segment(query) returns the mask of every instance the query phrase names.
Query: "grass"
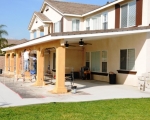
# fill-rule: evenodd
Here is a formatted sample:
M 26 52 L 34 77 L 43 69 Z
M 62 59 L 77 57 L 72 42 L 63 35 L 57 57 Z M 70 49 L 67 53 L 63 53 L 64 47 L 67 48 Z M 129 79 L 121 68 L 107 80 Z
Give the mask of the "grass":
M 122 99 L 106 100 L 89 102 L 69 103 L 53 103 L 37 105 L 26 106 L 18 107 L 0 108 L 0 120 L 150 120 L 150 100 L 149 98 L 143 99 L 145 98 L 141 99 Z

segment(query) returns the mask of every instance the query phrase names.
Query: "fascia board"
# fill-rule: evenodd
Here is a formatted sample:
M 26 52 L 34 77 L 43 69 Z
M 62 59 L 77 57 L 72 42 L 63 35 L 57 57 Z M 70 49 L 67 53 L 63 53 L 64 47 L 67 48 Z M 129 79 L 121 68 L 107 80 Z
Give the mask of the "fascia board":
M 46 42 L 51 41 L 53 41 L 61 39 L 66 39 L 81 38 L 96 37 L 110 36 L 125 35 L 130 34 L 134 34 L 143 33 L 150 32 L 150 29 L 145 29 L 147 30 L 141 30 L 125 31 L 114 32 L 102 33 L 88 34 L 84 35 L 86 34 L 74 35 L 58 36 L 49 36 L 51 35 L 41 38 L 37 38 L 37 40 L 29 41 L 29 42 L 18 45 L 12 47 L 8 47 L 1 50 L 3 51 L 8 51 L 21 48 L 30 46 Z

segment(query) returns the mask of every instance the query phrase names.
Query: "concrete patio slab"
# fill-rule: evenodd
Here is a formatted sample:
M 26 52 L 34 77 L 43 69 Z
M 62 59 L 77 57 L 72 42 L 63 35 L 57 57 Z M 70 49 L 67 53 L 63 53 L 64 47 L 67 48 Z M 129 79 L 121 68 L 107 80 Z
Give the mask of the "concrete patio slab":
M 124 85 L 115 84 L 111 84 L 104 82 L 92 80 L 75 80 L 74 85 L 75 86 L 77 86 L 77 90 L 76 94 L 74 94 L 70 92 L 66 94 L 53 94 L 49 91 L 53 90 L 53 89 L 55 85 L 50 85 L 47 80 L 47 86 L 42 86 L 36 87 L 38 86 L 33 86 L 34 82 L 27 81 L 23 82 L 22 80 L 16 81 L 12 79 L 8 78 L 5 78 L 5 81 L 1 76 L 0 78 L 0 107 L 20 106 L 24 105 L 37 104 L 55 102 L 78 102 L 85 101 L 102 100 L 113 99 L 132 98 L 150 98 L 150 89 L 147 88 L 146 91 L 141 91 L 136 87 Z M 65 84 L 68 89 L 70 88 L 70 82 L 67 80 Z M 55 82 L 55 80 L 52 81 Z

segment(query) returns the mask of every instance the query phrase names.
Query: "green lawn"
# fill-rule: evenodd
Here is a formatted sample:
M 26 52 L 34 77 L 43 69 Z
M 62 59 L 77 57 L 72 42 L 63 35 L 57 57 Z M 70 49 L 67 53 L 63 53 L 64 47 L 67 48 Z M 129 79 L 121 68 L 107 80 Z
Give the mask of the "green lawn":
M 150 99 L 146 98 L 148 99 L 120 99 L 96 101 L 90 102 L 70 103 L 53 103 L 38 105 L 24 106 L 20 107 L 0 108 L 0 120 L 150 120 Z

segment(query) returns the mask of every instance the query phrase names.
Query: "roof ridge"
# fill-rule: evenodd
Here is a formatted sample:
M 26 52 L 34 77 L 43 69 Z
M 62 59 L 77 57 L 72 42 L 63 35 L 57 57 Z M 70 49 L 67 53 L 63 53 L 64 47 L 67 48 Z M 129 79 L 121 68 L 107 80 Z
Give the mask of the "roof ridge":
M 47 1 L 57 2 L 66 3 L 72 3 L 76 4 L 89 5 L 93 6 L 102 7 L 100 5 L 90 4 L 80 3 L 74 2 L 70 2 L 57 0 L 44 0 Z

